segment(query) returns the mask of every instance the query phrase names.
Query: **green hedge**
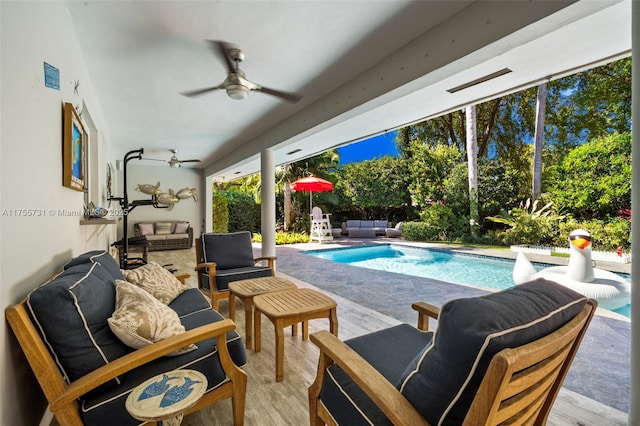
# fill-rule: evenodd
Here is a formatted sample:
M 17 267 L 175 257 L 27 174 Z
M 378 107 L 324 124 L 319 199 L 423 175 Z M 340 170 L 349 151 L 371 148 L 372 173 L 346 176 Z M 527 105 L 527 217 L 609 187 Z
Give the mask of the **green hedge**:
M 225 191 L 221 193 L 225 196 L 227 201 L 229 218 L 229 232 L 245 231 L 256 232 L 260 232 L 261 228 L 261 206 L 257 204 L 252 196 L 238 191 Z
M 289 232 L 276 232 L 276 245 L 292 244 L 299 243 L 305 243 L 309 242 L 309 235 L 305 233 Z M 259 233 L 254 233 L 252 238 L 253 242 L 262 242 L 262 235 Z
M 212 231 L 216 233 L 224 233 L 228 232 L 228 228 L 229 218 L 227 202 L 226 198 L 221 193 L 217 192 L 213 192 L 212 197 Z

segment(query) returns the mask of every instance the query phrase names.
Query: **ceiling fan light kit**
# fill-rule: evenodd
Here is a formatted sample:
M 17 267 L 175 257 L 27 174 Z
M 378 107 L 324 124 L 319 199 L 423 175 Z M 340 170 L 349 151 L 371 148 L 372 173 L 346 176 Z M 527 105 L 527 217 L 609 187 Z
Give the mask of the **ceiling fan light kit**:
M 241 100 L 245 99 L 248 95 L 249 90 L 245 87 L 241 85 L 228 85 L 226 88 L 226 92 L 228 96 L 232 99 L 237 100 Z

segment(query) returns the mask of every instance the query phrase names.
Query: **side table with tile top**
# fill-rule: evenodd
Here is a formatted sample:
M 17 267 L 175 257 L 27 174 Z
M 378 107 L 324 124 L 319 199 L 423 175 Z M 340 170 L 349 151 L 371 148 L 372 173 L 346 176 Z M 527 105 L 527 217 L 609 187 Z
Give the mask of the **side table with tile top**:
M 337 304 L 333 299 L 315 290 L 303 288 L 264 294 L 255 296 L 253 300 L 254 306 L 255 352 L 261 352 L 261 314 L 266 315 L 274 325 L 276 345 L 276 382 L 282 381 L 284 376 L 284 328 L 288 326 L 303 322 L 303 340 L 308 340 L 308 326 L 307 321 L 313 319 L 328 318 L 330 331 L 333 335 L 338 336 Z
M 164 426 L 179 426 L 182 420 L 183 413 L 195 405 L 205 393 L 208 385 L 207 378 L 201 373 L 195 370 L 181 369 L 154 376 L 133 389 L 127 398 L 125 404 L 127 410 L 132 417 L 145 422 L 152 421 Z
M 230 292 L 229 307 L 230 319 L 235 321 L 235 297 L 240 298 L 244 304 L 245 314 L 245 344 L 247 349 L 253 348 L 253 309 L 253 298 L 258 295 L 268 293 L 285 290 L 296 289 L 296 285 L 290 281 L 283 278 L 273 276 L 271 277 L 265 277 L 229 282 L 229 288 Z

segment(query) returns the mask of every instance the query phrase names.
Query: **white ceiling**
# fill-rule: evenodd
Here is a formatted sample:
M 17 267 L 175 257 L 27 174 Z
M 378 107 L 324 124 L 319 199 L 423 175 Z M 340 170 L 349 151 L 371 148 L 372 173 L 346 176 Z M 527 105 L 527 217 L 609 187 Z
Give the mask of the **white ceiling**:
M 532 85 L 631 54 L 631 0 L 531 1 L 456 1 L 356 0 L 314 1 L 83 1 L 69 1 L 68 6 L 106 124 L 104 132 L 117 159 L 129 150 L 144 147 L 145 157 L 170 159 L 169 149 L 177 149 L 179 159 L 203 159 L 197 166 L 216 179 L 230 180 L 259 170 L 259 153 L 265 149 L 274 149 L 276 164 L 298 160 L 331 148 Z M 223 40 L 241 47 L 246 57 L 241 66 L 250 80 L 271 88 L 303 94 L 304 98 L 295 105 L 256 91 L 243 101 L 232 100 L 221 90 L 195 98 L 183 97 L 180 92 L 217 85 L 226 77 L 225 65 L 214 55 L 205 40 Z M 447 90 L 505 68 L 513 72 L 452 94 Z

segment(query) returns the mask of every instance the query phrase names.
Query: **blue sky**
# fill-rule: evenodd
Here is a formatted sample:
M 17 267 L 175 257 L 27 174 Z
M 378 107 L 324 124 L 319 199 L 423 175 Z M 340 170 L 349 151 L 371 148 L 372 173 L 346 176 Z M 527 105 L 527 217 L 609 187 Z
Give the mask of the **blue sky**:
M 336 149 L 340 155 L 340 164 L 346 164 L 352 162 L 359 162 L 388 155 L 392 155 L 393 156 L 398 154 L 395 144 L 396 131 L 392 131 L 344 147 Z

